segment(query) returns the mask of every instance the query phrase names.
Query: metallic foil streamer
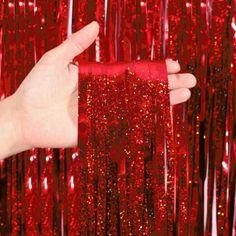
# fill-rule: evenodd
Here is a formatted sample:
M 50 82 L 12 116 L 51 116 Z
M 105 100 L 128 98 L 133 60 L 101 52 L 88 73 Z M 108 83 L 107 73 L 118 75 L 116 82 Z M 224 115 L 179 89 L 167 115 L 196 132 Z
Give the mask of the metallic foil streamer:
M 85 209 L 87 216 L 81 223 L 91 226 L 86 230 L 94 229 L 93 234 L 98 235 L 118 235 L 120 231 L 124 234 L 145 235 L 168 234 L 172 231 L 173 197 L 172 184 L 167 184 L 167 190 L 163 189 L 164 176 L 161 171 L 164 155 L 166 157 L 170 179 L 172 178 L 171 167 L 173 163 L 173 147 L 171 141 L 171 135 L 170 114 L 167 82 L 165 64 L 161 66 L 155 62 L 139 62 L 141 63 L 103 64 L 80 64 L 79 87 L 79 155 L 85 160 L 82 171 L 88 175 L 85 180 L 86 186 L 82 191 L 88 194 L 83 196 L 83 202 L 86 202 Z M 146 201 L 151 194 L 152 200 Z M 166 135 L 169 140 L 162 139 Z M 78 229 L 84 229 L 80 225 Z M 123 90 L 123 95 L 119 92 Z M 161 112 L 161 117 L 157 114 Z
M 110 69 L 104 68 L 103 75 L 89 76 L 85 74 L 80 78 L 85 90 L 81 90 L 80 108 L 79 146 L 72 149 L 32 149 L 28 151 L 0 161 L 0 235 L 173 235 L 235 235 L 236 231 L 236 100 L 235 62 L 236 58 L 236 26 L 235 1 L 191 0 L 139 0 L 135 1 L 129 0 L 82 1 L 74 0 L 37 1 L 25 0 L 0 0 L 0 100 L 12 94 L 33 66 L 45 52 L 60 43 L 72 33 L 94 20 L 100 23 L 100 32 L 94 44 L 76 59 L 80 62 L 127 62 L 136 61 L 155 61 L 169 57 L 180 60 L 182 71 L 194 73 L 199 83 L 192 91 L 192 97 L 187 105 L 179 105 L 171 108 L 171 115 L 168 119 L 170 127 L 165 127 L 168 132 L 155 135 L 157 129 L 164 130 L 160 125 L 166 118 L 167 111 L 153 100 L 157 95 L 149 85 L 143 83 L 136 74 L 123 72 L 116 77 L 122 79 L 119 85 L 115 81 L 115 75 L 110 73 Z M 159 107 L 160 114 L 151 119 L 154 105 Z M 142 98 L 146 100 L 141 113 L 137 108 L 141 107 Z M 122 110 L 120 100 L 124 105 Z M 158 156 L 159 160 L 152 158 Z

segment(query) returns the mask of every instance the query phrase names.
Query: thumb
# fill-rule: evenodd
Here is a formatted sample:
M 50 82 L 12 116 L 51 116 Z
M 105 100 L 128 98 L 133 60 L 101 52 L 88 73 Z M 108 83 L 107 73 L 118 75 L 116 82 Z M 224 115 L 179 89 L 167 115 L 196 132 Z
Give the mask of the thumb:
M 68 62 L 73 60 L 73 58 L 80 54 L 92 44 L 96 38 L 99 32 L 99 24 L 95 21 L 94 21 L 84 27 L 80 30 L 70 36 L 61 44 L 55 48 L 53 49 L 55 57 L 55 58 L 60 59 L 64 62 Z

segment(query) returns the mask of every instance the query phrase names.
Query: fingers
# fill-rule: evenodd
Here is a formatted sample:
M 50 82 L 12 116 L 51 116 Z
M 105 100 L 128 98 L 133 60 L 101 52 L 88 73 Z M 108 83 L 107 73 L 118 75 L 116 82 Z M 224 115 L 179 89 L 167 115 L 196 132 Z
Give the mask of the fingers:
M 184 73 L 182 74 L 174 74 L 168 75 L 169 89 L 173 89 L 184 88 L 193 88 L 196 84 L 196 79 L 194 75 L 188 73 Z
M 174 105 L 185 102 L 190 98 L 191 94 L 190 90 L 189 89 L 194 87 L 196 84 L 196 79 L 194 75 L 187 73 L 183 73 L 185 74 L 172 74 L 168 75 L 169 86 L 170 92 L 170 101 L 171 105 Z
M 46 57 L 56 61 L 59 62 L 59 61 L 68 62 L 73 60 L 76 56 L 80 54 L 92 44 L 96 38 L 99 32 L 99 27 L 98 22 L 94 21 L 84 27 L 80 30 L 73 34 L 61 44 L 55 48 L 46 53 Z
M 180 70 L 180 64 L 178 62 L 174 61 L 171 59 L 167 59 L 166 62 L 167 69 L 167 73 L 170 74 L 178 73 Z
M 174 105 L 186 102 L 189 98 L 190 98 L 191 94 L 190 90 L 186 88 L 182 88 L 178 89 L 170 91 L 170 104 L 173 105 Z

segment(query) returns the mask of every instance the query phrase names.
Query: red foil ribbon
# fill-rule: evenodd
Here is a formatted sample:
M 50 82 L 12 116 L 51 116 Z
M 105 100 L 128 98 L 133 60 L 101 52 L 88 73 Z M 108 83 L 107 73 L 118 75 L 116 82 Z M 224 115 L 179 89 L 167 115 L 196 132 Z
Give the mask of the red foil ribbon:
M 79 156 L 82 167 L 79 173 L 74 178 L 84 175 L 79 181 L 84 185 L 78 205 L 83 215 L 78 229 L 81 234 L 87 231 L 95 235 L 116 235 L 120 233 L 126 235 L 169 235 L 173 233 L 173 197 L 174 151 L 170 115 L 170 109 L 167 76 L 165 63 L 149 62 L 143 62 L 103 64 L 88 63 L 79 65 L 79 115 L 78 126 Z
M 92 46 L 77 58 L 79 62 L 122 62 L 159 60 L 168 57 L 179 60 L 182 70 L 195 74 L 199 84 L 192 90 L 192 96 L 188 104 L 172 107 L 170 120 L 174 131 L 166 135 L 166 141 L 173 140 L 173 166 L 167 167 L 171 174 L 168 178 L 152 178 L 153 184 L 143 180 L 137 181 L 128 173 L 143 173 L 150 178 L 156 170 L 152 170 L 153 165 L 144 169 L 141 160 L 137 168 L 131 168 L 134 155 L 140 160 L 150 154 L 136 151 L 130 154 L 115 151 L 131 147 L 117 137 L 124 135 L 109 130 L 105 123 L 112 122 L 112 117 L 106 107 L 105 101 L 96 103 L 100 110 L 96 124 L 105 131 L 101 140 L 105 140 L 107 134 L 112 134 L 113 140 L 121 148 L 113 147 L 111 161 L 105 153 L 109 146 L 104 147 L 100 155 L 105 158 L 95 162 L 91 141 L 87 154 L 90 158 L 81 157 L 80 149 L 33 149 L 0 162 L 0 235 L 77 235 L 80 231 L 82 235 L 95 234 L 115 234 L 118 224 L 120 228 L 119 234 L 136 233 L 149 234 L 156 231 L 178 235 L 235 235 L 236 229 L 236 141 L 235 132 L 236 111 L 235 70 L 236 49 L 235 1 L 190 0 L 149 1 L 141 0 L 136 1 L 108 0 L 85 1 L 71 0 L 39 1 L 23 0 L 0 0 L 0 96 L 1 100 L 15 92 L 21 82 L 45 51 L 54 47 L 70 35 L 92 21 L 97 20 L 100 25 L 99 35 Z M 163 159 L 157 163 L 159 176 L 164 175 L 166 165 Z M 124 98 L 117 95 L 105 98 L 115 104 L 114 98 L 127 99 L 126 108 L 129 104 L 129 96 L 123 91 Z M 140 223 L 143 205 L 150 206 L 144 213 L 142 219 L 143 229 L 131 227 Z M 121 161 L 118 170 L 117 158 L 122 155 L 130 159 L 129 165 Z M 94 85 L 90 77 L 89 96 L 96 96 Z M 135 183 L 141 189 L 145 189 L 145 195 L 138 194 L 134 187 Z M 152 130 L 146 130 L 144 142 L 149 142 Z M 103 80 L 103 86 L 99 91 L 107 96 L 110 91 L 105 92 L 107 85 Z M 103 120 L 99 115 L 106 111 L 109 115 L 109 119 Z M 100 170 L 104 173 L 95 183 L 91 182 L 98 174 Z M 140 207 L 135 197 L 126 198 L 132 195 L 144 200 Z M 142 127 L 151 127 L 153 123 L 149 119 Z M 161 197 L 167 188 L 169 193 L 174 193 L 168 197 Z M 119 221 L 121 216 L 115 215 L 118 211 L 123 212 L 122 217 L 126 221 Z M 160 194 L 155 195 L 151 194 L 157 186 Z M 163 144 L 164 140 L 158 135 L 154 138 Z M 117 130 L 118 123 L 114 122 L 112 130 Z M 130 220 L 130 211 L 135 212 Z M 88 131 L 89 123 L 83 128 Z M 134 118 L 130 117 L 128 121 L 132 123 Z M 108 72 L 103 71 L 109 80 Z M 143 131 L 137 129 L 137 135 Z M 89 170 L 84 171 L 89 163 Z M 166 214 L 167 205 L 170 213 Z M 143 120 L 147 121 L 146 117 L 141 116 Z M 151 108 L 150 103 L 145 109 Z M 110 179 L 104 179 L 108 174 Z M 155 220 L 152 215 L 157 215 Z M 94 210 L 97 203 L 98 208 Z

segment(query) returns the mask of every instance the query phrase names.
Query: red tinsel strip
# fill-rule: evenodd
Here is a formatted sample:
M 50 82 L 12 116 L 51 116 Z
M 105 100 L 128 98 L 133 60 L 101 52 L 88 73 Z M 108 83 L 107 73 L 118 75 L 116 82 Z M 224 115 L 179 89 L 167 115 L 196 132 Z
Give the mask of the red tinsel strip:
M 40 211 L 41 217 L 41 231 L 43 235 L 52 235 L 53 229 L 53 191 L 52 193 L 53 188 L 52 183 L 53 185 L 53 156 L 52 149 L 46 149 L 45 152 L 41 153 L 44 154 L 38 158 L 40 158 L 40 203 L 40 209 L 37 209 Z
M 230 5 L 227 0 L 213 4 L 212 11 L 212 19 L 211 38 L 209 62 L 210 66 L 211 78 L 208 83 L 211 88 L 209 92 L 210 104 L 209 102 L 208 115 L 212 120 L 207 121 L 211 124 L 208 135 L 209 141 L 209 160 L 208 183 L 208 200 L 207 223 L 207 233 L 209 234 L 217 232 L 222 234 L 225 230 L 226 208 L 225 196 L 227 186 L 226 181 L 227 175 L 225 175 L 224 164 L 229 165 L 223 162 L 225 146 L 226 119 L 227 105 L 227 97 L 228 85 L 230 77 L 229 75 L 230 69 L 230 53 L 228 45 L 231 39 L 227 35 L 227 26 L 231 22 Z M 221 181 L 225 182 L 223 185 Z
M 40 196 L 39 191 L 40 187 L 38 183 L 39 178 L 38 173 L 38 167 L 39 163 L 37 150 L 36 149 L 32 149 L 28 158 L 25 158 L 24 166 L 25 170 L 24 182 L 25 184 L 23 193 L 24 195 L 23 202 L 22 202 L 24 210 L 24 216 L 23 214 L 25 226 L 25 235 L 38 235 L 39 233 L 40 211 Z
M 186 119 L 187 115 L 185 106 L 179 105 L 172 108 L 172 120 L 174 127 L 173 126 L 176 151 L 175 174 L 174 190 L 175 192 L 174 207 L 175 219 L 174 232 L 177 234 L 182 234 L 184 235 L 189 233 L 189 223 L 192 217 L 195 216 L 194 210 L 195 206 L 191 204 L 197 201 L 191 201 L 192 195 L 192 164 L 192 160 L 190 158 L 188 147 L 186 143 L 187 133 L 187 126 Z M 188 51 L 191 45 L 194 47 L 191 43 L 185 41 L 189 32 L 185 30 L 187 21 L 189 23 L 190 19 L 187 20 L 186 9 L 185 2 L 177 1 L 170 1 L 168 4 L 168 28 L 166 29 L 168 33 L 168 38 L 166 45 L 167 57 L 175 59 L 179 59 L 182 69 L 184 69 L 186 65 L 184 64 L 185 60 L 182 59 L 182 45 L 188 45 L 187 48 L 184 48 L 184 56 L 192 56 Z M 191 228 L 194 228 L 194 224 L 191 220 Z M 193 208 L 192 214 L 190 214 L 190 209 Z M 193 27 L 190 23 L 188 27 Z M 187 143 L 191 145 L 191 142 Z
M 79 130 L 78 135 L 80 154 L 84 161 L 83 171 L 87 173 L 86 187 L 83 191 L 88 193 L 83 198 L 82 203 L 86 202 L 87 216 L 83 221 L 90 225 L 90 231 L 96 224 L 95 234 L 102 235 L 106 234 L 115 235 L 120 231 L 129 234 L 142 235 L 159 233 L 164 234 L 170 234 L 173 230 L 173 170 L 174 158 L 170 119 L 167 87 L 165 76 L 166 72 L 163 65 L 161 66 L 157 63 L 140 62 L 135 64 L 80 64 L 79 85 Z M 168 171 L 165 184 L 165 175 L 158 170 L 163 169 L 164 158 L 166 158 L 166 167 Z M 91 215 L 95 214 L 95 221 L 90 221 Z M 119 198 L 119 206 L 115 206 Z M 95 192 L 90 191 L 95 188 Z M 168 138 L 163 139 L 164 135 Z M 123 95 L 119 91 L 123 91 Z
M 231 26 L 231 31 L 232 35 L 231 36 L 233 52 L 232 62 L 231 66 L 232 70 L 232 80 L 229 85 L 230 91 L 229 96 L 230 106 L 229 113 L 229 130 L 228 128 L 229 134 L 229 157 L 228 180 L 228 203 L 227 201 L 228 207 L 228 224 L 230 233 L 235 234 L 236 232 L 236 197 L 235 199 L 236 193 L 236 49 L 236 29 L 235 25 L 236 19 L 236 3 L 234 0 L 232 4 L 233 16 Z
M 217 229 L 218 234 L 235 234 L 236 230 L 235 175 L 236 157 L 235 128 L 235 49 L 231 62 L 231 47 L 236 48 L 234 35 L 235 31 L 235 10 L 234 1 L 178 1 L 171 0 L 168 4 L 168 21 L 166 17 L 167 1 L 100 1 L 51 1 L 0 1 L 0 59 L 1 64 L 0 99 L 12 94 L 29 71 L 45 51 L 55 46 L 67 37 L 70 30 L 68 26 L 70 17 L 73 32 L 95 19 L 99 21 L 101 30 L 95 44 L 78 58 L 82 61 L 127 61 L 143 59 L 161 59 L 164 55 L 180 60 L 183 68 L 195 74 L 198 79 L 198 85 L 192 92 L 192 98 L 182 116 L 177 116 L 175 107 L 172 118 L 174 122 L 174 136 L 176 148 L 174 155 L 177 161 L 174 165 L 163 170 L 165 153 L 158 153 L 163 158 L 157 163 L 158 167 L 153 173 L 151 162 L 139 163 L 140 168 L 131 168 L 135 155 L 139 160 L 150 155 L 147 148 L 145 153 L 136 150 L 132 154 L 115 152 L 118 146 L 128 151 L 132 146 L 126 145 L 127 139 L 119 139 L 119 133 L 114 133 L 118 125 L 116 121 L 112 124 L 113 130 L 102 134 L 111 138 L 104 152 L 108 149 L 111 142 L 117 143 L 111 154 L 120 164 L 116 164 L 102 153 L 98 154 L 105 158 L 96 164 L 91 157 L 88 162 L 86 158 L 96 155 L 93 150 L 93 142 L 89 144 L 87 156 L 77 150 L 67 150 L 39 152 L 35 149 L 1 162 L 0 179 L 1 190 L 0 219 L 0 234 L 8 234 L 17 235 L 19 231 L 26 235 L 33 235 L 41 232 L 46 233 L 77 235 L 79 230 L 83 235 L 95 232 L 102 235 L 106 232 L 117 235 L 116 224 L 120 224 L 119 233 L 123 234 L 134 232 L 132 226 L 142 220 L 143 229 L 134 229 L 135 233 L 152 234 L 156 229 L 166 234 L 166 229 L 180 235 L 199 233 L 214 234 Z M 108 100 L 102 102 L 104 110 L 109 103 L 115 104 L 115 97 L 125 100 L 126 109 L 129 109 L 129 96 L 134 94 L 126 75 L 127 82 L 122 91 L 123 98 L 116 91 L 115 96 L 108 96 L 115 86 L 105 84 L 103 92 Z M 139 116 L 144 129 L 137 128 L 136 136 L 142 131 L 144 135 L 143 141 L 147 147 L 155 139 L 162 145 L 163 139 L 148 132 L 148 127 L 154 131 L 154 126 L 149 117 Z M 149 177 L 136 183 L 145 193 L 138 196 L 146 207 L 141 220 L 141 209 L 136 198 L 127 198 L 128 194 L 137 193 L 135 187 L 136 181 L 128 171 L 138 174 L 142 173 Z M 187 153 L 186 129 L 182 121 L 186 119 L 187 114 L 189 125 L 189 145 L 190 157 Z M 110 178 L 105 183 L 101 177 L 99 180 L 94 177 L 99 173 L 100 166 Z M 133 117 L 123 110 L 119 114 L 129 119 L 129 123 L 136 122 Z M 39 215 L 34 212 L 39 203 L 43 206 L 41 212 L 49 213 L 48 217 L 44 214 Z M 100 112 L 94 116 L 94 122 L 105 124 Z M 88 96 L 99 96 L 94 89 L 98 82 L 94 81 Z M 101 212 L 97 215 L 91 211 L 98 201 Z M 109 113 L 107 123 L 111 122 L 118 106 Z M 166 169 L 170 169 L 169 185 L 166 185 Z M 149 89 L 146 100 L 150 101 L 154 98 Z M 73 16 L 69 16 L 69 6 L 73 3 Z M 168 205 L 171 215 L 166 214 L 167 201 L 174 203 Z M 134 219 L 128 215 L 137 206 Z M 53 155 L 53 161 L 46 162 L 47 155 Z M 83 171 L 87 163 L 91 166 L 89 172 Z M 152 102 L 146 104 L 145 111 L 151 109 Z M 160 194 L 152 195 L 153 188 L 157 188 Z M 129 137 L 133 137 L 132 129 L 128 131 Z M 156 220 L 152 217 L 155 213 L 160 215 Z M 44 191 L 46 182 L 50 191 Z M 126 207 L 126 202 L 130 202 L 130 210 Z M 122 214 L 114 215 L 118 208 Z M 129 157 L 129 163 L 121 161 Z M 124 93 L 128 87 L 131 93 Z M 28 191 L 31 184 L 34 191 Z M 109 226 L 105 228 L 104 218 Z M 92 197 L 84 202 L 87 195 Z M 45 201 L 40 201 L 40 193 Z M 104 190 L 98 183 L 103 184 Z M 99 107 L 101 102 L 95 103 Z M 46 205 L 50 205 L 47 212 Z M 31 160 L 35 154 L 36 159 Z M 90 183 L 86 185 L 88 178 Z M 102 199 L 106 196 L 106 202 Z M 93 224 L 94 218 L 97 223 Z
M 183 43 L 181 43 L 180 52 L 182 63 L 182 68 L 188 72 L 195 74 L 197 80 L 197 85 L 191 92 L 192 99 L 184 109 L 183 117 L 187 120 L 189 125 L 190 124 L 188 137 L 189 141 L 189 154 L 187 160 L 187 168 L 186 184 L 188 185 L 187 189 L 186 198 L 188 195 L 188 220 L 189 224 L 187 230 L 190 235 L 195 233 L 199 234 L 203 234 L 203 207 L 202 184 L 200 173 L 201 169 L 201 158 L 204 158 L 200 153 L 199 142 L 200 144 L 200 121 L 199 117 L 200 109 L 200 105 L 195 105 L 200 103 L 200 89 L 201 85 L 200 74 L 205 73 L 202 71 L 198 71 L 201 54 L 200 50 L 198 51 L 199 38 L 200 23 L 198 22 L 200 11 L 199 7 L 200 3 L 199 1 L 184 1 L 182 4 L 182 10 L 184 17 L 182 22 L 183 26 L 181 33 L 181 37 L 183 38 Z M 200 16 L 203 21 L 205 16 Z M 185 49 L 185 45 L 187 45 Z

